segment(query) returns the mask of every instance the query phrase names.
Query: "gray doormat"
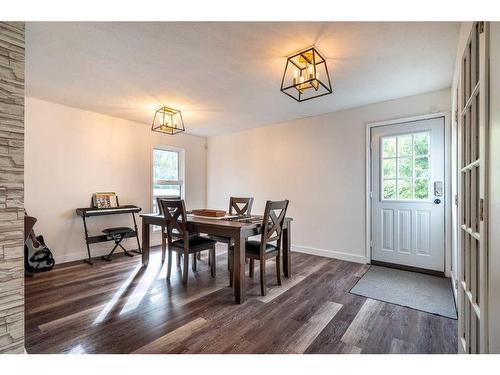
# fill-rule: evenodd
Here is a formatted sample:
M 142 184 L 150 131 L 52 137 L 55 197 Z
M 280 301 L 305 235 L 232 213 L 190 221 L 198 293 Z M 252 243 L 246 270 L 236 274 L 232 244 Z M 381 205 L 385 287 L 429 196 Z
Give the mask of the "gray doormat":
M 439 315 L 454 319 L 457 319 L 457 313 L 452 289 L 450 279 L 446 278 L 390 268 L 372 265 L 368 270 L 350 291 L 353 294 L 403 306 Z

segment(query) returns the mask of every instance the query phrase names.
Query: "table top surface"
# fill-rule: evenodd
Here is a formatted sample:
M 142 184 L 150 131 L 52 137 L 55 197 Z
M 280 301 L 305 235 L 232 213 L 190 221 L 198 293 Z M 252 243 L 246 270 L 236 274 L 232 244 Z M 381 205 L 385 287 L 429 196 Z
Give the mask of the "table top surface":
M 188 214 L 186 220 L 188 223 L 195 224 L 205 225 L 228 228 L 241 228 L 243 227 L 248 228 L 257 227 L 261 226 L 262 222 L 257 222 L 253 223 L 222 220 L 222 218 L 207 218 L 194 215 Z M 149 219 L 148 221 L 160 223 L 164 219 L 163 215 L 155 213 L 150 213 L 148 214 L 140 214 L 141 218 Z M 284 221 L 289 222 L 293 220 L 293 219 L 287 216 Z M 256 217 L 260 215 L 251 215 Z

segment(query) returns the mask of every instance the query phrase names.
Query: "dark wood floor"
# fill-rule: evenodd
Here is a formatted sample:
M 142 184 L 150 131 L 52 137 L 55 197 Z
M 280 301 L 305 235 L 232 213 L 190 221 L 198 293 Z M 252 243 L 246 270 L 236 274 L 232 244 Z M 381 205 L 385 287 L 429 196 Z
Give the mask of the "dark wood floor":
M 457 346 L 457 322 L 454 320 L 350 294 L 349 290 L 368 268 L 364 265 L 302 254 L 293 253 L 293 276 L 280 287 L 276 285 L 273 262 L 268 262 L 268 295 L 261 298 L 258 275 L 253 279 L 248 279 L 248 301 L 241 305 L 235 304 L 228 283 L 225 254 L 221 245 L 218 257 L 217 278 L 211 279 L 205 256 L 199 261 L 197 273 L 190 272 L 189 285 L 185 289 L 180 282 L 180 271 L 174 272 L 170 283 L 165 280 L 166 267 L 160 263 L 159 251 L 154 251 L 147 269 L 140 268 L 140 256 L 129 258 L 118 254 L 110 263 L 99 261 L 92 267 L 83 263 L 65 265 L 26 281 L 26 346 L 28 353 L 455 353 Z

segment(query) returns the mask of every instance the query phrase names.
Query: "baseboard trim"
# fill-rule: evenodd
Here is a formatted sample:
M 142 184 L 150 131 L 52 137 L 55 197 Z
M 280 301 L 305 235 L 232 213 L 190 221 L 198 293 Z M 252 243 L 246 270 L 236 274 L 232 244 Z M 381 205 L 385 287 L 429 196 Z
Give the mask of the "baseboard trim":
M 87 253 L 85 249 L 85 252 L 78 252 L 61 255 L 58 255 L 56 259 L 56 264 L 60 264 L 78 261 L 87 259 Z M 91 250 L 93 259 L 96 259 L 108 254 L 111 250 L 112 246 L 108 249 L 95 249 Z M 118 254 L 123 253 L 122 249 L 117 249 L 114 254 Z
M 62 255 L 54 254 L 56 264 L 61 264 L 65 263 L 78 261 L 87 259 L 87 252 L 86 247 L 80 251 Z M 110 246 L 106 248 L 95 246 L 91 250 L 92 255 L 93 259 L 99 258 L 109 253 L 114 245 L 112 242 L 109 242 Z M 135 237 L 131 239 L 127 239 L 129 243 L 124 243 L 125 248 L 129 251 L 136 250 L 137 248 L 137 244 L 135 241 Z M 151 247 L 161 245 L 161 240 L 156 241 L 151 241 Z M 118 254 L 123 253 L 122 249 L 117 249 L 114 254 Z M 139 255 L 134 253 L 135 257 Z
M 297 252 L 331 258 L 365 264 L 368 263 L 366 257 L 364 256 L 338 251 L 323 249 L 297 245 L 292 245 L 292 251 Z M 59 264 L 83 260 L 87 258 L 87 254 L 86 249 L 82 249 L 82 251 L 61 255 L 57 255 L 56 263 Z M 108 249 L 96 248 L 91 250 L 93 258 L 97 258 L 108 254 L 112 247 Z M 151 246 L 157 246 L 161 244 L 160 240 L 156 241 L 151 241 Z M 121 253 L 121 250 L 114 253 Z M 129 249 L 132 250 L 133 246 Z
M 365 256 L 359 255 L 343 252 L 331 250 L 315 248 L 311 247 L 296 245 L 292 245 L 292 251 L 313 255 L 331 258 L 353 262 L 358 263 L 366 264 L 367 260 Z

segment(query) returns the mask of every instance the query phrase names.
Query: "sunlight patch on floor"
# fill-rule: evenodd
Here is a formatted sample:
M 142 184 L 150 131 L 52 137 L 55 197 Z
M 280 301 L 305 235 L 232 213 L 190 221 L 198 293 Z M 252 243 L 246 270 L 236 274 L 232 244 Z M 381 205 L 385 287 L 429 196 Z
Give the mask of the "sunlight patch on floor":
M 133 269 L 129 276 L 118 290 L 113 296 L 96 318 L 93 323 L 93 325 L 103 322 L 106 317 L 118 301 L 129 285 L 133 280 L 141 268 L 140 265 Z
M 86 352 L 84 348 L 81 344 L 78 344 L 78 345 L 72 348 L 68 353 L 69 354 L 86 354 Z
M 161 273 L 163 266 L 161 264 L 159 269 L 150 266 L 146 271 L 146 273 L 141 279 L 135 288 L 120 312 L 119 315 L 121 315 L 134 310 L 138 307 L 141 302 L 151 288 L 152 283 L 157 279 L 157 275 Z

